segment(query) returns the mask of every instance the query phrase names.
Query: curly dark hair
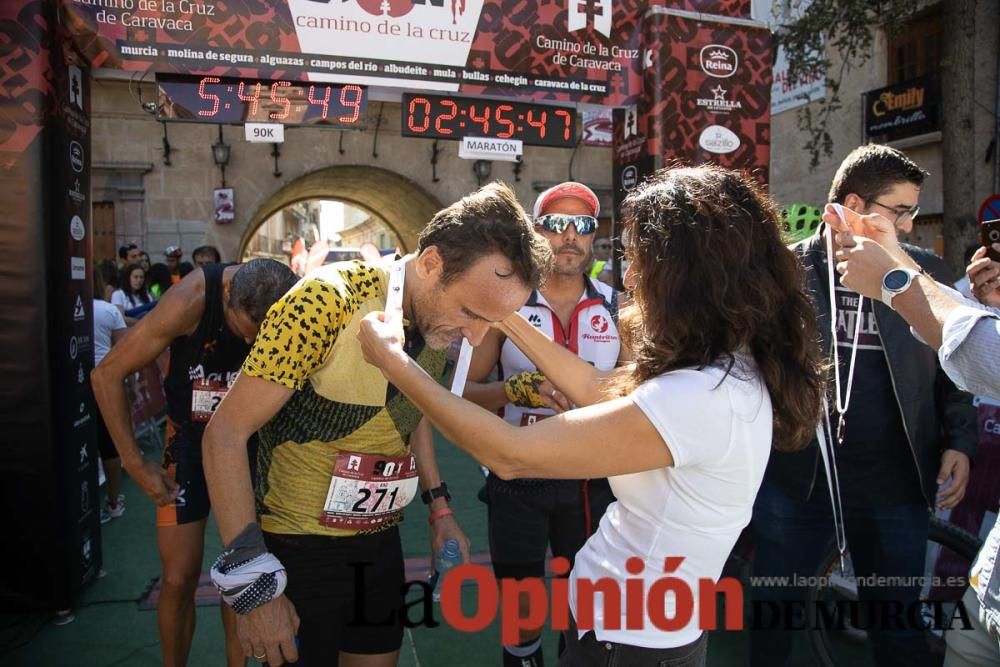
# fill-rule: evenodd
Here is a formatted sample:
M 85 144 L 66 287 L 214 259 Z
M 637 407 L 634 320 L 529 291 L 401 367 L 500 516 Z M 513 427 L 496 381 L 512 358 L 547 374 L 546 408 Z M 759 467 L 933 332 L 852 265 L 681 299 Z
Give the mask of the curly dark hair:
M 714 166 L 663 169 L 630 193 L 623 205 L 625 230 L 624 241 L 635 302 L 630 318 L 639 320 L 634 345 L 636 356 L 635 371 L 620 381 L 620 387 L 627 390 L 670 370 L 724 364 L 728 373 L 733 371 L 738 351 L 752 355 L 770 394 L 773 410 L 773 448 L 785 451 L 800 449 L 809 442 L 820 419 L 825 373 L 818 340 L 815 313 L 804 287 L 804 272 L 796 256 L 783 244 L 778 211 L 752 176 Z
M 519 279 L 533 289 L 539 287 L 544 281 L 550 269 L 552 254 L 550 244 L 535 232 L 532 224 L 510 187 L 500 182 L 493 182 L 468 195 L 457 202 L 438 212 L 418 237 L 418 253 L 431 246 L 436 247 L 443 260 L 442 284 L 449 283 L 483 257 L 495 251 L 511 261 L 514 273 Z

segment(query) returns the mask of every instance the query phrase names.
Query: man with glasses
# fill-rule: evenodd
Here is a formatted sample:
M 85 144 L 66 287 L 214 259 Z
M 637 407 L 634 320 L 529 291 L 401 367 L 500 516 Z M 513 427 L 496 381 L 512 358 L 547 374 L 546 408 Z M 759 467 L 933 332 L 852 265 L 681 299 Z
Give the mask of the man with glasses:
M 618 332 L 618 300 L 614 289 L 588 277 L 600 208 L 597 196 L 586 185 L 566 181 L 539 194 L 533 209 L 535 228 L 550 244 L 554 256 L 553 270 L 543 287 L 533 292 L 519 313 L 548 336 L 602 370 L 613 369 L 623 357 Z M 489 474 L 485 489 L 491 557 L 496 578 L 544 578 L 546 551 L 551 544 L 552 554 L 572 560 L 594 529 L 613 498 L 607 480 L 503 480 Z M 572 407 L 563 393 L 553 386 L 515 345 L 496 330 L 492 330 L 474 352 L 464 397 L 488 409 L 500 411 L 507 421 L 518 426 L 531 424 Z M 502 647 L 504 667 L 539 667 L 542 663 L 540 626 L 521 633 L 519 644 Z M 519 600 L 522 616 L 528 612 L 527 598 Z
M 839 373 L 830 372 L 829 409 L 835 470 L 833 489 L 839 489 L 844 529 L 855 575 L 867 581 L 885 580 L 882 586 L 858 585 L 861 608 L 875 613 L 868 627 L 875 665 L 913 667 L 927 663 L 923 631 L 908 620 L 898 623 L 885 615 L 895 608 L 909 610 L 919 603 L 931 509 L 950 509 L 964 496 L 976 440 L 976 413 L 969 394 L 960 391 L 944 373 L 933 350 L 914 338 L 906 321 L 895 312 L 892 293 L 902 293 L 917 274 L 925 273 L 947 283 L 951 274 L 942 260 L 926 250 L 899 243 L 918 268 L 909 268 L 883 289 L 883 303 L 864 298 L 841 284 L 838 273 L 831 280 L 828 247 L 839 248 L 824 224 L 815 235 L 792 246 L 803 264 L 819 322 L 822 348 L 839 367 Z M 797 453 L 773 452 L 754 509 L 755 550 L 753 564 L 755 578 L 810 576 L 816 573 L 822 553 L 835 534 L 831 492 L 816 440 Z M 861 214 L 877 214 L 891 222 L 893 235 L 911 230 L 917 212 L 920 189 L 927 174 L 901 152 L 883 145 L 866 145 L 853 150 L 839 167 L 829 193 L 829 201 Z M 760 629 L 751 633 L 751 666 L 771 667 L 786 664 L 793 647 L 795 617 L 770 623 L 765 613 L 752 624 Z M 808 603 L 804 587 L 762 586 L 752 591 L 762 608 L 804 609 Z

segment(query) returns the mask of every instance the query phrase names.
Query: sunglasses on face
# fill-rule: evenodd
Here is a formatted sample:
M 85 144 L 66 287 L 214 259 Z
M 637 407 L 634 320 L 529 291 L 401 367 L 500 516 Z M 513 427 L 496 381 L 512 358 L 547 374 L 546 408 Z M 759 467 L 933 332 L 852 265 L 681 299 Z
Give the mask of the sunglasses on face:
M 597 230 L 598 222 L 594 216 L 583 215 L 547 214 L 539 217 L 535 220 L 535 224 L 543 228 L 547 231 L 558 234 L 563 234 L 571 224 L 575 227 L 576 232 L 581 235 L 594 233 Z

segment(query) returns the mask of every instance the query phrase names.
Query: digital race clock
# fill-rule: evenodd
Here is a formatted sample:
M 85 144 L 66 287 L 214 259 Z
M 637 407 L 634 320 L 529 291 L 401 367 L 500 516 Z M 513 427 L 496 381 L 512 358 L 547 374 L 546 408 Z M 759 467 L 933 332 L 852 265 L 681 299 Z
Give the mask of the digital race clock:
M 574 147 L 577 136 L 575 108 L 514 102 L 510 101 L 408 93 L 402 96 L 402 134 L 406 136 L 461 140 L 465 136 L 521 140 L 524 144 L 557 147 Z
M 234 124 L 250 122 L 317 125 L 339 128 L 365 129 L 367 122 L 367 90 L 364 86 L 319 82 L 298 82 L 218 77 L 213 76 L 157 75 L 158 99 L 158 119 Z

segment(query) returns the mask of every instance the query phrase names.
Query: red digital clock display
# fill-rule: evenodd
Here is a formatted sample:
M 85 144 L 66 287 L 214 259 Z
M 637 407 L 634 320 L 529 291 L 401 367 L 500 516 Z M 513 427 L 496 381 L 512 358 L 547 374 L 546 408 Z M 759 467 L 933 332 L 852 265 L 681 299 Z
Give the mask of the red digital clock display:
M 574 147 L 577 139 L 576 112 L 575 108 L 523 103 L 511 101 L 407 93 L 402 97 L 402 135 L 409 136 L 459 140 L 466 136 L 521 140 L 524 144 L 555 147 Z
M 338 128 L 365 129 L 367 122 L 367 90 L 364 86 L 317 82 L 297 82 L 234 78 L 210 76 L 157 75 L 158 98 L 158 119 L 162 120 L 222 123 L 245 123 L 249 122 L 317 125 Z

